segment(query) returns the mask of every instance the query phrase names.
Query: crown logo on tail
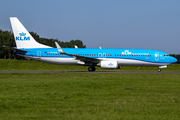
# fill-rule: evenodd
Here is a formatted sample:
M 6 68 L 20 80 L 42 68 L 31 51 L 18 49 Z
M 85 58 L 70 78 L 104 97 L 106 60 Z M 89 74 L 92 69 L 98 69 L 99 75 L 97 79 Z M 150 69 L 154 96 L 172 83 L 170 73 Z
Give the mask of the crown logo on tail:
M 22 33 L 24 32 L 18 34 L 21 36 L 26 36 L 26 33 Z
M 29 41 L 30 39 L 29 35 L 28 37 L 26 37 L 26 33 L 23 32 L 18 34 L 21 36 L 16 36 L 16 40 L 23 41 Z

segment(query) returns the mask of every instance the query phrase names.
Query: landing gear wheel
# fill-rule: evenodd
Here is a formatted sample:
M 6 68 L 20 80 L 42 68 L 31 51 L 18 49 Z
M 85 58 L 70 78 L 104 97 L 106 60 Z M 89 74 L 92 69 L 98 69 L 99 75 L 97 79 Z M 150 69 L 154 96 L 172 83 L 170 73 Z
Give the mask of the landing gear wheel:
M 96 69 L 93 65 L 91 68 L 91 65 L 88 69 L 89 72 L 95 71 Z
M 161 70 L 162 69 L 158 68 L 158 72 L 161 72 Z
M 97 70 L 96 69 L 93 65 L 93 71 Z
M 93 69 L 94 68 L 90 67 L 89 66 L 88 71 L 92 72 L 90 71 L 93 71 Z

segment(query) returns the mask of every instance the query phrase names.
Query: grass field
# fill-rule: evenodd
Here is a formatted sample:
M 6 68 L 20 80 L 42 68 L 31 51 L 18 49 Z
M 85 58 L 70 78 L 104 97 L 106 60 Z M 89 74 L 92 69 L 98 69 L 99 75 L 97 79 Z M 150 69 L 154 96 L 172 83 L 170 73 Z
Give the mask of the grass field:
M 47 70 L 64 71 L 88 71 L 88 67 L 87 66 L 69 65 L 56 65 L 45 63 L 40 62 L 31 60 L 7 60 L 1 59 L 0 62 L 0 68 L 1 72 L 3 69 L 4 71 L 11 70 L 42 70 L 46 71 Z M 99 71 L 129 71 L 157 71 L 157 68 L 159 67 L 140 67 L 140 68 L 137 66 L 134 67 L 130 66 L 122 66 L 122 68 L 120 69 L 102 69 L 98 67 L 96 67 L 96 70 Z M 171 64 L 166 68 L 160 69 L 163 71 L 180 71 L 180 64 Z
M 68 120 L 66 119 L 79 120 L 111 120 L 115 119 L 130 120 L 158 119 L 171 120 L 176 120 L 180 119 L 180 74 L 104 74 L 58 73 L 51 74 L 45 73 L 38 74 L 18 73 L 0 73 L 0 120 L 6 120 L 11 119 L 13 120 L 44 119 L 51 120 L 58 119 Z

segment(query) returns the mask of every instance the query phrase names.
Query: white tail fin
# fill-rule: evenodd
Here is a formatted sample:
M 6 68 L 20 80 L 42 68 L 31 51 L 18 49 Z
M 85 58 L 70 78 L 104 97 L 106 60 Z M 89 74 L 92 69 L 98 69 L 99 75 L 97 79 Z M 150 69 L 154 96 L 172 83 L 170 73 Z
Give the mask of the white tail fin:
M 16 44 L 17 48 L 51 48 L 51 47 L 38 43 L 31 35 L 21 23 L 16 17 L 10 17 L 10 20 L 13 31 Z

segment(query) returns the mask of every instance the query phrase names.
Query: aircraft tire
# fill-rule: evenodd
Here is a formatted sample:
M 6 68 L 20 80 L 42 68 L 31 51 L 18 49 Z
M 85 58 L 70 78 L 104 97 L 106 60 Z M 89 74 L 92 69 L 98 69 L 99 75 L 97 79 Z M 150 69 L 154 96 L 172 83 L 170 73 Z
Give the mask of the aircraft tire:
M 158 68 L 158 72 L 161 72 L 161 70 L 162 69 Z
M 93 71 L 97 70 L 96 69 L 93 65 Z
M 93 70 L 92 66 L 91 68 L 90 66 L 88 69 L 89 72 L 92 72 Z
M 95 71 L 96 70 L 94 66 L 91 67 L 91 65 L 88 69 L 89 72 Z

